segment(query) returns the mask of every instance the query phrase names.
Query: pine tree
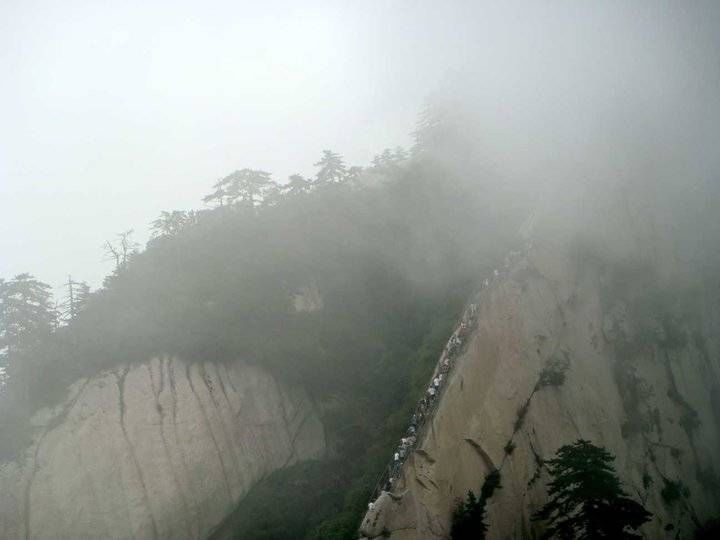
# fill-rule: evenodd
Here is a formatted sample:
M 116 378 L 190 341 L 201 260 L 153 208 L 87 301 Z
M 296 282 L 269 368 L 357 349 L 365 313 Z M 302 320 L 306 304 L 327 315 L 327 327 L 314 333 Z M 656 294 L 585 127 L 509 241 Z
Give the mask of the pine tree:
M 151 223 L 151 234 L 152 238 L 171 237 L 177 234 L 186 226 L 191 222 L 191 216 L 188 212 L 179 210 L 162 211 L 159 217 Z
M 236 171 L 215 183 L 213 187 L 215 191 L 203 198 L 203 202 L 212 202 L 217 201 L 220 206 L 236 204 L 240 204 L 247 207 L 253 208 L 261 204 L 264 196 L 267 192 L 274 184 L 271 179 L 271 174 L 265 171 L 246 168 Z
M 449 135 L 456 129 L 455 120 L 452 113 L 453 107 L 444 99 L 439 96 L 434 96 L 427 100 L 424 107 L 419 115 L 415 130 L 412 134 L 415 140 L 415 142 L 411 150 L 412 156 L 418 156 L 428 151 L 449 140 Z
M 261 194 L 260 204 L 263 206 L 274 206 L 278 204 L 283 198 L 284 193 L 280 185 L 275 182 L 271 180 L 263 187 Z
M 386 148 L 379 156 L 375 156 L 380 165 L 380 168 L 389 168 L 393 166 L 395 162 L 393 151 L 388 148 Z
M 561 447 L 554 458 L 547 462 L 552 480 L 549 485 L 550 500 L 533 516 L 533 520 L 548 520 L 548 526 L 543 537 L 548 538 L 556 537 L 564 539 L 621 539 L 642 538 L 634 532 L 652 516 L 642 505 L 627 497 L 611 465 L 615 458 L 606 450 L 581 439 L 573 444 Z
M 33 345 L 53 330 L 56 316 L 51 297 L 50 286 L 36 279 L 27 272 L 16 276 L 10 281 L 0 281 L 0 365 L 6 367 L 11 364 L 18 352 Z
M 485 510 L 484 505 L 480 505 L 475 495 L 472 491 L 468 491 L 467 500 L 460 503 L 453 517 L 453 523 L 451 533 L 451 539 L 458 540 L 484 538 L 487 531 L 487 526 L 484 520 L 484 514 Z
M 338 154 L 329 150 L 324 150 L 322 158 L 313 165 L 320 168 L 316 176 L 316 181 L 318 185 L 324 185 L 336 183 L 341 183 L 346 179 L 347 173 L 347 169 L 342 157 Z
M 218 182 L 214 186 L 215 188 L 213 192 L 205 196 L 202 200 L 204 203 L 222 207 L 226 201 L 226 195 L 225 190 L 218 186 Z
M 76 319 L 79 314 L 84 310 L 90 295 L 90 288 L 86 282 L 78 282 L 73 280 L 72 276 L 68 276 L 68 280 L 65 284 L 65 296 L 63 301 L 58 307 L 59 314 L 61 315 L 61 321 L 68 323 Z
M 467 500 L 460 503 L 453 516 L 453 520 L 451 532 L 451 538 L 454 540 L 476 540 L 485 538 L 488 528 L 485 519 L 487 503 L 492 496 L 495 490 L 501 488 L 499 470 L 495 469 L 490 472 L 486 477 L 478 497 L 471 491 L 468 492 Z
M 284 193 L 292 196 L 301 194 L 309 192 L 313 183 L 299 174 L 295 174 L 290 176 L 287 183 L 284 187 Z
M 359 166 L 351 166 L 347 171 L 345 182 L 356 184 L 359 180 L 362 174 L 364 169 Z

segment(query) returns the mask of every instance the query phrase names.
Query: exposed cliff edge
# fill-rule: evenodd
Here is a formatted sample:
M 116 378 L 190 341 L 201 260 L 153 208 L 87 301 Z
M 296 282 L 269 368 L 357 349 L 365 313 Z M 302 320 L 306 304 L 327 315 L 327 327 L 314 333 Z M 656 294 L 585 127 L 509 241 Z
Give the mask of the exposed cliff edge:
M 544 246 L 534 249 L 510 270 L 506 278 L 482 293 L 476 330 L 450 377 L 430 428 L 406 463 L 392 493 L 384 492 L 362 521 L 361 534 L 364 538 L 423 539 L 449 539 L 453 511 L 470 489 L 477 493 L 486 475 L 495 468 L 501 469 L 501 486 L 488 502 L 488 538 L 538 538 L 541 525 L 528 519 L 546 500 L 547 473 L 541 461 L 552 456 L 560 446 L 584 437 L 616 454 L 615 467 L 628 493 L 655 515 L 641 530 L 648 539 L 691 535 L 697 524 L 716 516 L 720 503 L 720 367 L 718 363 L 718 312 L 702 301 L 696 306 L 700 322 L 695 330 L 680 326 L 673 337 L 652 309 L 643 321 L 630 314 L 634 298 L 628 294 L 608 297 L 596 266 L 580 266 L 563 251 Z M 559 386 L 538 384 L 542 371 L 554 363 L 564 368 L 565 381 Z
M 324 429 L 307 394 L 300 388 L 282 384 L 261 368 L 241 364 L 187 363 L 172 357 L 129 366 L 76 382 L 69 390 L 67 401 L 51 411 L 40 411 L 33 419 L 39 435 L 20 461 L 0 465 L 0 538 L 204 538 L 256 482 L 276 469 L 301 460 L 319 458 L 325 451 Z

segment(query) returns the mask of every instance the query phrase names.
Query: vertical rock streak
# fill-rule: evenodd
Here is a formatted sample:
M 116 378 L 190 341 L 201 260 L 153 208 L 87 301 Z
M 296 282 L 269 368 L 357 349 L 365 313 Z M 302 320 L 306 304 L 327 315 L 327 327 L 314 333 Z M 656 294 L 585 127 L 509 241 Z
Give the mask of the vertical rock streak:
M 196 539 L 208 537 L 255 482 L 286 463 L 320 457 L 324 451 L 325 436 L 308 396 L 302 389 L 279 386 L 271 375 L 256 366 L 203 364 L 201 369 L 174 358 L 162 358 L 83 380 L 72 386 L 65 404 L 52 410 L 40 411 L 33 421 L 40 427 L 34 444 L 19 461 L 0 466 L 0 493 L 4 494 L 0 514 L 0 536 L 10 540 L 29 539 L 115 537 Z
M 142 491 L 142 495 L 149 518 L 153 534 L 153 538 L 158 538 L 158 526 L 153 513 L 143 472 L 134 447 L 128 435 L 125 423 L 125 405 L 124 394 L 125 380 L 129 371 L 128 366 L 122 370 L 120 374 L 115 373 L 119 397 L 120 427 L 132 461 L 134 465 Z

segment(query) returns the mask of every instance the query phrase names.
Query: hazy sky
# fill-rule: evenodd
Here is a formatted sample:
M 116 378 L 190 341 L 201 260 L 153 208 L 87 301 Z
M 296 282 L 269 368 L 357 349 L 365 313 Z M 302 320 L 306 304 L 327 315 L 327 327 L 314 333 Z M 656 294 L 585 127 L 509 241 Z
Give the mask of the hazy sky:
M 655 112 L 682 103 L 693 110 L 702 109 L 706 87 L 715 85 L 719 62 L 717 39 L 720 20 L 713 2 L 542 2 L 523 3 L 462 1 L 191 1 L 63 1 L 1 0 L 0 11 L 0 278 L 28 270 L 56 287 L 68 273 L 97 287 L 110 266 L 102 261 L 102 242 L 124 229 L 134 228 L 140 241 L 146 240 L 148 224 L 161 210 L 197 207 L 213 181 L 241 167 L 266 168 L 280 181 L 297 171 L 308 175 L 322 150 L 329 147 L 345 155 L 349 163 L 364 165 L 385 146 L 408 145 L 415 118 L 424 98 L 441 82 L 469 70 L 484 89 L 477 95 L 489 112 L 489 147 L 511 134 L 527 151 L 544 132 L 549 138 L 577 134 L 603 110 L 627 95 L 648 95 L 645 112 L 651 119 Z M 560 110 L 564 119 L 549 131 Z

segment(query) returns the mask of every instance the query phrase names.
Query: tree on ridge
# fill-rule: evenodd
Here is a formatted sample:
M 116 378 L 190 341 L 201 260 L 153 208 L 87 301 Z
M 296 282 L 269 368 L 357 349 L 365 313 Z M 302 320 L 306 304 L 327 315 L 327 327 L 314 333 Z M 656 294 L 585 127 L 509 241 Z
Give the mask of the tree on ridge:
M 549 485 L 550 500 L 531 518 L 536 521 L 542 520 L 549 522 L 543 538 L 582 539 L 630 539 L 642 537 L 634 532 L 652 516 L 642 505 L 629 498 L 623 490 L 612 465 L 615 458 L 606 449 L 594 445 L 586 440 L 581 439 L 572 444 L 561 447 L 554 458 L 546 462 L 552 479 Z

